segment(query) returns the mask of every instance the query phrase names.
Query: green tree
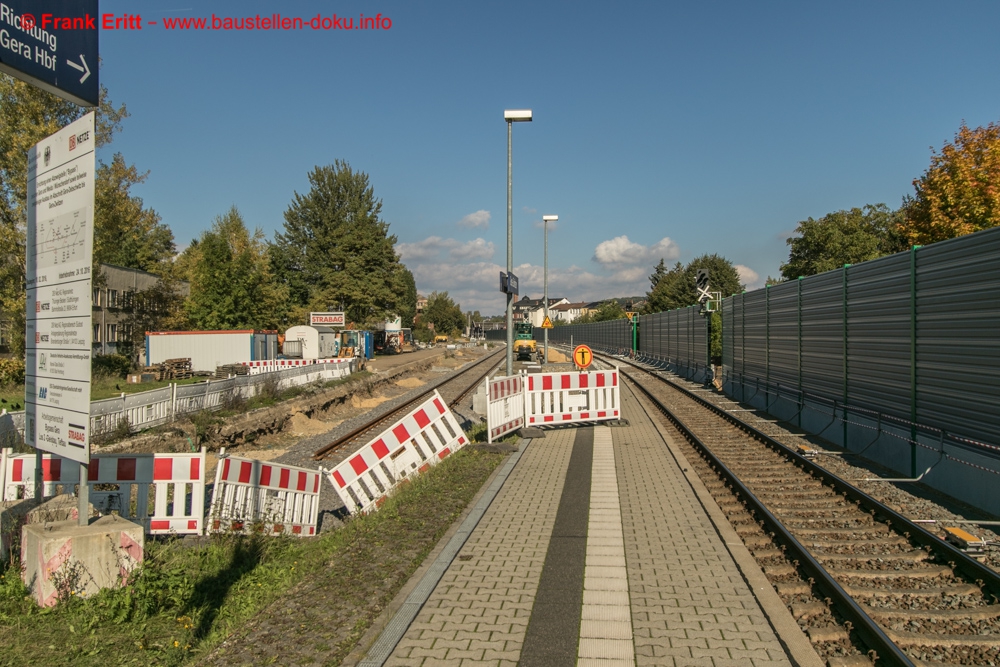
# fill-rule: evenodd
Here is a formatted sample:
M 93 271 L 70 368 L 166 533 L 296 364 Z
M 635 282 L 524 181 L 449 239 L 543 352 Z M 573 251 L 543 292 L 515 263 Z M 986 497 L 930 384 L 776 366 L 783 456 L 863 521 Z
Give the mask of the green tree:
M 788 262 L 780 266 L 784 280 L 793 280 L 800 276 L 807 276 L 838 268 L 846 264 L 855 264 L 906 249 L 907 243 L 900 225 L 903 220 L 902 210 L 892 211 L 884 203 L 830 213 L 817 220 L 810 218 L 799 223 L 795 231 L 799 235 L 786 239 L 790 249 Z
M 729 260 L 716 254 L 705 254 L 694 259 L 685 267 L 678 263 L 662 278 L 648 295 L 646 312 L 650 313 L 690 306 L 698 303 L 698 295 L 696 283 L 698 269 L 707 269 L 709 273 L 710 292 L 719 292 L 723 297 L 742 291 L 744 287 L 734 266 Z
M 102 164 L 98 167 L 95 185 L 95 216 L 94 265 L 105 263 L 152 272 L 171 259 L 175 252 L 173 234 L 153 209 L 144 207 L 142 199 L 130 193 L 132 186 L 145 182 L 149 172 L 141 173 L 132 165 L 127 165 L 122 155 L 116 152 L 110 164 Z
M 401 326 L 405 328 L 412 328 L 416 311 L 417 291 L 414 277 L 411 271 L 401 264 L 400 269 L 397 274 L 397 284 L 395 288 L 400 297 L 400 301 L 396 311 L 400 317 L 402 322 Z
M 626 319 L 625 311 L 617 299 L 608 299 L 600 304 L 596 312 L 589 313 L 592 322 L 601 322 L 622 319 Z
M 353 171 L 347 163 L 339 160 L 332 165 L 315 168 L 309 175 L 310 191 L 304 195 L 296 193 L 284 216 L 284 231 L 276 235 L 273 262 L 275 273 L 285 281 L 296 314 L 342 305 L 349 320 L 362 323 L 375 321 L 402 309 L 401 276 L 402 266 L 394 249 L 396 237 L 389 234 L 389 224 L 380 218 L 382 202 L 376 198 L 367 174 Z
M 5 74 L 0 74 L 0 319 L 6 320 L 11 339 L 11 352 L 21 356 L 24 350 L 25 268 L 25 240 L 28 150 L 35 144 L 89 111 Z M 102 85 L 96 121 L 96 144 L 99 148 L 109 143 L 128 114 L 124 105 L 117 108 L 112 104 L 106 89 Z
M 460 306 L 453 301 L 446 292 L 432 292 L 428 297 L 427 307 L 421 318 L 421 322 L 433 324 L 435 333 L 440 335 L 460 332 L 465 327 L 465 317 Z
M 662 259 L 654 274 L 650 276 L 651 284 L 651 289 L 647 294 L 646 306 L 644 310 L 646 314 L 665 311 L 680 306 L 676 305 L 685 301 L 684 296 L 685 291 L 684 280 L 685 274 L 683 265 L 678 261 L 671 269 L 661 271 Z
M 186 303 L 186 311 L 193 326 L 202 330 L 259 328 L 268 329 L 280 328 L 286 321 L 284 305 L 287 301 L 287 290 L 276 282 L 270 269 L 269 246 L 265 243 L 263 232 L 258 229 L 251 235 L 237 209 L 234 205 L 226 214 L 215 218 L 211 229 L 202 234 L 197 245 L 199 260 L 193 267 L 191 276 L 191 292 Z
M 953 143 L 946 143 L 941 152 L 932 155 L 931 165 L 921 177 L 913 181 L 916 196 L 904 200 L 905 220 L 904 229 L 909 242 L 916 244 L 928 244 L 1000 225 L 1000 124 L 990 123 L 985 127 L 969 128 L 963 121 Z

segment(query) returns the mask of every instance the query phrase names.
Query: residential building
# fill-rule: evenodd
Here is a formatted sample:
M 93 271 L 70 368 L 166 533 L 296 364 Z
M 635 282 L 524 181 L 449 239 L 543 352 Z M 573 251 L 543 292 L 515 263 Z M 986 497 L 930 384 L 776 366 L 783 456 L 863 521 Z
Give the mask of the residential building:
M 136 295 L 152 288 L 160 281 L 159 277 L 146 271 L 107 264 L 100 264 L 101 278 L 99 285 L 93 288 L 92 305 L 92 354 L 112 354 L 118 351 L 121 343 L 133 341 L 135 332 L 132 331 L 132 315 L 137 307 Z M 181 294 L 185 296 L 191 291 L 188 283 L 180 282 Z
M 588 303 L 584 302 L 579 302 L 575 303 L 561 303 L 557 305 L 550 305 L 550 320 L 570 323 L 580 317 L 589 313 Z
M 513 320 L 515 324 L 526 320 L 531 322 L 533 326 L 540 327 L 544 319 L 544 306 L 545 302 L 544 298 L 532 299 L 526 295 L 520 300 L 514 302 L 513 309 Z M 550 319 L 552 314 L 551 310 L 553 306 L 570 302 L 565 298 L 555 298 L 549 297 Z

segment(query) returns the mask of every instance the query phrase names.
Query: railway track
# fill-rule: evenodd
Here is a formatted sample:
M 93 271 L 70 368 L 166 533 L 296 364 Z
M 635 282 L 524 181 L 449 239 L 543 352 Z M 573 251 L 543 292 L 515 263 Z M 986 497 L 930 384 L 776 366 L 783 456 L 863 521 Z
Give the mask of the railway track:
M 363 424 L 337 439 L 325 445 L 313 453 L 313 460 L 322 460 L 339 450 L 352 447 L 357 444 L 366 442 L 427 398 L 437 389 L 449 406 L 455 406 L 464 400 L 499 363 L 505 348 L 501 347 L 458 373 L 434 383 L 409 401 L 386 414 L 375 418 Z
M 819 653 L 833 665 L 1000 665 L 1000 574 L 829 471 L 687 389 L 634 365 L 621 373 L 665 417 L 676 442 L 691 449 L 688 458 Z

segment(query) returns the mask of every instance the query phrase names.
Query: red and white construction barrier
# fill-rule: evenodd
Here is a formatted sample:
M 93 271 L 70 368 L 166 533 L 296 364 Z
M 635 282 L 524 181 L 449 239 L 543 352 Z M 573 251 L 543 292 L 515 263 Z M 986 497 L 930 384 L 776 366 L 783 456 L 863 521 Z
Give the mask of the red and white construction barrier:
M 141 524 L 147 534 L 200 534 L 204 528 L 205 448 L 198 453 L 115 455 L 102 453 L 91 458 L 88 470 L 90 501 L 102 514 L 117 512 L 121 517 Z M 34 497 L 35 454 L 13 455 L 9 448 L 0 451 L 0 466 L 3 476 L 3 501 Z M 71 492 L 80 480 L 80 467 L 77 462 L 46 454 L 42 461 L 44 496 L 54 495 L 61 485 L 63 492 Z M 117 489 L 94 489 L 98 485 L 116 485 Z
M 615 420 L 620 418 L 619 374 L 617 369 L 600 371 L 530 374 L 525 377 L 525 418 L 528 425 L 542 425 Z
M 271 534 L 284 533 L 301 536 L 316 535 L 321 472 L 293 466 L 229 456 L 220 459 L 217 469 L 210 511 L 210 532 L 249 532 L 262 529 Z
M 352 358 L 346 358 L 304 359 L 282 359 L 238 362 L 249 368 L 251 375 L 267 372 L 286 370 L 292 368 L 322 364 L 329 364 L 349 366 Z
M 433 396 L 337 466 L 324 472 L 350 513 L 367 512 L 380 507 L 393 489 L 406 481 L 411 476 L 423 472 L 467 444 L 468 440 L 440 395 L 435 391 Z
M 524 426 L 524 412 L 523 379 L 521 375 L 511 377 L 496 377 L 492 379 L 487 379 L 487 406 L 488 442 L 492 443 L 494 439 Z

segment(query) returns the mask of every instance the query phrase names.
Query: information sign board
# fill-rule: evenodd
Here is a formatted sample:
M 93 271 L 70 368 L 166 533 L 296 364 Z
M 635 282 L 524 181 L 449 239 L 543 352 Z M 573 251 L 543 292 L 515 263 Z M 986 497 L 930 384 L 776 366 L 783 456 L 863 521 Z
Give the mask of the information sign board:
M 25 441 L 29 446 L 83 463 L 89 463 L 90 418 L 92 263 L 95 161 L 95 113 L 91 112 L 35 145 L 28 153 L 28 171 L 26 257 L 26 322 Z
M 99 102 L 98 41 L 99 29 L 98 0 L 1 0 L 0 5 L 0 70 L 74 103 L 84 106 L 97 106 Z
M 341 327 L 345 326 L 345 312 L 310 312 L 310 325 L 314 326 L 318 325 L 323 326 L 334 326 Z

